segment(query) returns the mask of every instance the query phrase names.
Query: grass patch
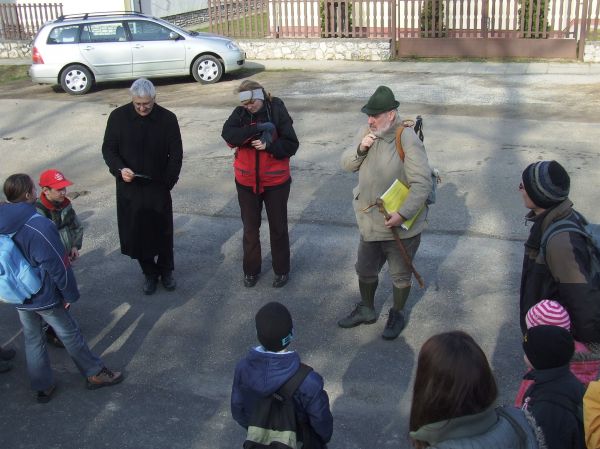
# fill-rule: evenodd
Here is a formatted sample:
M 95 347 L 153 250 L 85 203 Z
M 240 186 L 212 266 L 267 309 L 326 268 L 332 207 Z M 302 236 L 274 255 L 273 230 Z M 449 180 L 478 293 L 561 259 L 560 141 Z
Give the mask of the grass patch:
M 0 84 L 8 83 L 14 81 L 29 79 L 28 72 L 29 65 L 0 65 Z

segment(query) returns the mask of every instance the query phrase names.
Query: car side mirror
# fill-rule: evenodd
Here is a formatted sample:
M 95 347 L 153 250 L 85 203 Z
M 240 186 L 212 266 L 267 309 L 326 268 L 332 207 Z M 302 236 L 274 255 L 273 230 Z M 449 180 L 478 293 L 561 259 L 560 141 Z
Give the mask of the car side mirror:
M 169 34 L 169 40 L 176 40 L 180 39 L 181 36 L 177 33 L 173 31 L 172 30 Z

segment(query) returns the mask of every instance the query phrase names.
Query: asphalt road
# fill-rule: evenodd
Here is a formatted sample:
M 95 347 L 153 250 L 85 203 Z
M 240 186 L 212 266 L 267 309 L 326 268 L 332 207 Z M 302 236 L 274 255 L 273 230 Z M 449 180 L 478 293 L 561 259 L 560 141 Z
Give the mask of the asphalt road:
M 229 397 L 234 364 L 256 340 L 252 316 L 261 305 L 271 300 L 283 301 L 292 311 L 298 336 L 294 346 L 306 361 L 324 376 L 336 423 L 331 449 L 408 448 L 407 428 L 416 358 L 421 344 L 433 333 L 460 328 L 474 335 L 488 356 L 498 380 L 501 403 L 511 403 L 524 370 L 517 319 L 518 288 L 523 240 L 528 231 L 517 186 L 524 166 L 539 159 L 557 159 L 572 173 L 572 200 L 591 221 L 600 222 L 596 193 L 600 174 L 598 154 L 600 90 L 597 67 L 583 64 L 391 63 L 268 63 L 260 63 L 211 87 L 183 79 L 157 80 L 158 102 L 178 114 L 185 148 L 182 176 L 174 191 L 176 275 L 179 289 L 146 297 L 141 292 L 142 279 L 136 263 L 120 254 L 116 229 L 114 185 L 101 157 L 100 148 L 107 116 L 114 107 L 128 101 L 128 83 L 103 84 L 81 98 L 23 81 L 0 87 L 0 179 L 19 171 L 37 176 L 44 168 L 60 168 L 75 184 L 70 190 L 81 194 L 73 203 L 85 226 L 84 249 L 75 269 L 83 297 L 72 309 L 94 351 L 102 355 L 109 366 L 124 369 L 128 379 L 117 387 L 90 392 L 64 350 L 50 349 L 59 389 L 49 405 L 37 405 L 29 388 L 21 333 L 16 312 L 10 306 L 0 306 L 0 342 L 19 350 L 12 372 L 0 375 L 0 448 L 94 449 L 108 447 L 156 449 L 241 447 L 245 432 L 230 418 Z M 380 83 L 395 90 L 403 117 L 424 116 L 427 153 L 443 178 L 415 264 L 427 283 L 423 290 L 415 286 L 408 302 L 409 323 L 400 338 L 390 343 L 379 338 L 391 303 L 391 283 L 385 269 L 377 296 L 378 323 L 344 331 L 334 324 L 359 301 L 354 268 L 358 236 L 351 204 L 351 190 L 358 178 L 339 168 L 339 154 L 350 145 L 358 126 L 366 120 L 359 110 Z M 247 76 L 256 79 L 275 95 L 285 99 L 302 146 L 292 162 L 293 182 L 289 206 L 292 259 L 291 282 L 281 290 L 272 289 L 267 224 L 263 225 L 263 277 L 253 290 L 242 287 L 241 226 L 231 167 L 231 153 L 220 137 L 221 126 L 237 102 L 233 90 Z

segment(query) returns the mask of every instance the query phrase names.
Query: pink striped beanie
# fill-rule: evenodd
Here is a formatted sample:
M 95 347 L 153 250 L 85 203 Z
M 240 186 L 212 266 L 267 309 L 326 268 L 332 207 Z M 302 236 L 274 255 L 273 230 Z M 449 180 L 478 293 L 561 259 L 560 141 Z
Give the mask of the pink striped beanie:
M 526 324 L 528 329 L 540 325 L 552 325 L 561 327 L 570 331 L 571 324 L 569 315 L 565 308 L 557 302 L 553 300 L 544 299 L 530 308 L 525 317 Z

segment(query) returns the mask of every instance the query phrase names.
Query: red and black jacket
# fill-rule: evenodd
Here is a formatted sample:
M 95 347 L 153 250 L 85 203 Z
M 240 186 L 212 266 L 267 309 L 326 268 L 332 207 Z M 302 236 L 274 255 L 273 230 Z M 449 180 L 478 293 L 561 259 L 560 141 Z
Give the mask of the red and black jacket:
M 241 106 L 236 107 L 223 126 L 222 136 L 229 146 L 236 149 L 234 163 L 235 177 L 237 184 L 252 189 L 253 193 L 260 194 L 266 189 L 273 188 L 284 184 L 291 179 L 289 158 L 295 154 L 299 146 L 299 142 L 293 127 L 293 121 L 281 99 L 274 97 L 270 100 L 265 99 L 263 108 L 254 115 Z M 276 129 L 271 142 L 267 144 L 266 150 L 262 151 L 255 150 L 251 145 L 251 141 L 260 138 L 261 132 L 256 125 L 267 122 L 274 123 Z

